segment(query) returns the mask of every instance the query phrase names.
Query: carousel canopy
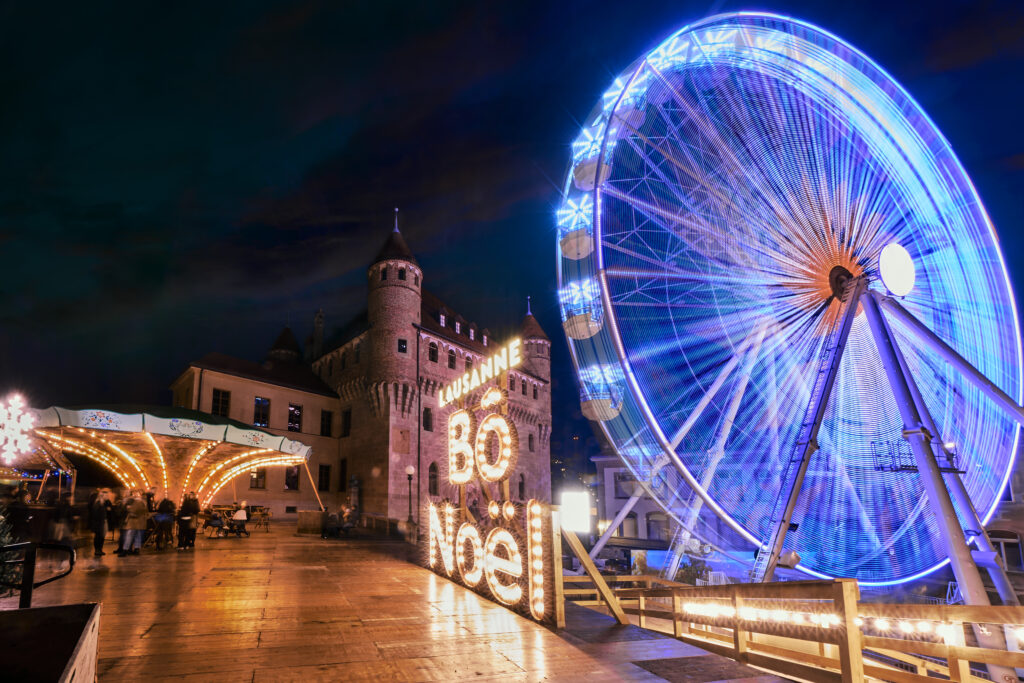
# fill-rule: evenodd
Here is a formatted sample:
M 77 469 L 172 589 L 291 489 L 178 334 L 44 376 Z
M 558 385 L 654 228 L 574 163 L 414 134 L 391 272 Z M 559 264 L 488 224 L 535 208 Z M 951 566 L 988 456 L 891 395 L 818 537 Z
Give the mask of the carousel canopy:
M 65 452 L 88 458 L 110 470 L 126 488 L 161 488 L 171 498 L 180 501 L 186 491 L 196 491 L 203 504 L 234 477 L 257 468 L 305 464 L 311 452 L 311 446 L 232 420 L 187 409 L 146 406 L 115 406 L 79 408 L 53 407 L 35 411 L 34 431 L 36 448 L 29 458 L 58 459 Z

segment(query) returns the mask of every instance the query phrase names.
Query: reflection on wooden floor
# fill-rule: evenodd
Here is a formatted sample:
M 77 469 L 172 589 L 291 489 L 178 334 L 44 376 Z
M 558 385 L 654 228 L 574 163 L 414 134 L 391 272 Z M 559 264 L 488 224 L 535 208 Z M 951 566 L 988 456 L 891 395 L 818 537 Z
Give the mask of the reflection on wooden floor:
M 746 668 L 741 676 L 733 663 L 658 634 L 615 625 L 608 617 L 569 604 L 566 631 L 554 633 L 406 561 L 406 545 L 372 540 L 327 541 L 294 535 L 294 526 L 278 525 L 271 532 L 240 539 L 199 539 L 195 552 L 168 550 L 120 559 L 109 552 L 99 563 L 84 558 L 70 577 L 38 589 L 33 606 L 90 601 L 103 602 L 98 670 L 101 681 L 137 680 L 244 681 L 461 680 L 562 681 L 665 680 L 632 662 L 669 659 L 672 666 L 648 667 L 670 680 L 700 682 L 724 679 L 759 681 L 777 680 Z M 16 600 L 4 599 L 0 608 L 16 608 Z

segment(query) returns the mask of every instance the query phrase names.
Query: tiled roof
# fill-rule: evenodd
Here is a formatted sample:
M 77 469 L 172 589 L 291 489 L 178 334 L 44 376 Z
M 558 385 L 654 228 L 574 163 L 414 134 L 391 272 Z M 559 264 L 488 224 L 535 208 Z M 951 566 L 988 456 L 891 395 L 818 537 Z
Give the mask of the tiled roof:
M 521 333 L 524 339 L 541 339 L 546 341 L 550 341 L 539 323 L 533 315 L 528 313 L 524 318 L 521 324 Z
M 210 370 L 276 385 L 322 395 L 334 397 L 338 395 L 304 364 L 271 360 L 262 364 L 214 352 L 207 354 L 197 361 L 190 363 L 194 367 Z
M 374 264 L 385 260 L 400 259 L 407 261 L 415 265 L 419 265 L 400 232 L 395 228 L 389 235 L 377 256 L 373 262 Z

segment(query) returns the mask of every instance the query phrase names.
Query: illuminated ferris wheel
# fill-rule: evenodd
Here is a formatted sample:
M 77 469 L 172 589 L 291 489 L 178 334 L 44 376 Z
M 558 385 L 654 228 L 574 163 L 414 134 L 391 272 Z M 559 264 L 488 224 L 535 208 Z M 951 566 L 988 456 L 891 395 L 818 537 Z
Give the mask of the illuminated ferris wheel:
M 681 526 L 673 547 L 747 565 L 752 580 L 766 580 L 785 561 L 819 577 L 855 577 L 868 584 L 895 584 L 924 575 L 951 560 L 966 594 L 976 574 L 967 543 L 986 549 L 982 523 L 992 515 L 1009 476 L 1018 443 L 1022 383 L 1021 342 L 1013 296 L 995 234 L 978 196 L 947 142 L 912 98 L 874 62 L 836 37 L 806 23 L 774 15 L 739 13 L 712 17 L 680 30 L 625 70 L 603 95 L 575 141 L 557 219 L 560 301 L 587 418 L 596 420 L 638 481 Z

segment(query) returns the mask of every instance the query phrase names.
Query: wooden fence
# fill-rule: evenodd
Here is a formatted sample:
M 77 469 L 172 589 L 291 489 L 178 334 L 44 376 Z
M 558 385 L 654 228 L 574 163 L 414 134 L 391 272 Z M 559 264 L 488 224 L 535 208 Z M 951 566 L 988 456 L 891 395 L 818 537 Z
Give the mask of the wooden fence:
M 565 576 L 565 599 L 623 614 L 638 626 L 667 633 L 686 643 L 780 675 L 808 681 L 833 683 L 869 679 L 906 683 L 935 683 L 929 672 L 955 681 L 980 683 L 984 680 L 971 673 L 970 663 L 1024 668 L 1024 652 L 975 647 L 972 628 L 1003 630 L 1009 643 L 1024 637 L 1024 607 L 993 607 L 860 603 L 856 580 L 804 581 L 762 584 L 738 584 L 694 587 L 647 576 L 602 576 L 611 592 L 604 594 L 590 576 Z M 608 594 L 619 604 L 608 605 Z

